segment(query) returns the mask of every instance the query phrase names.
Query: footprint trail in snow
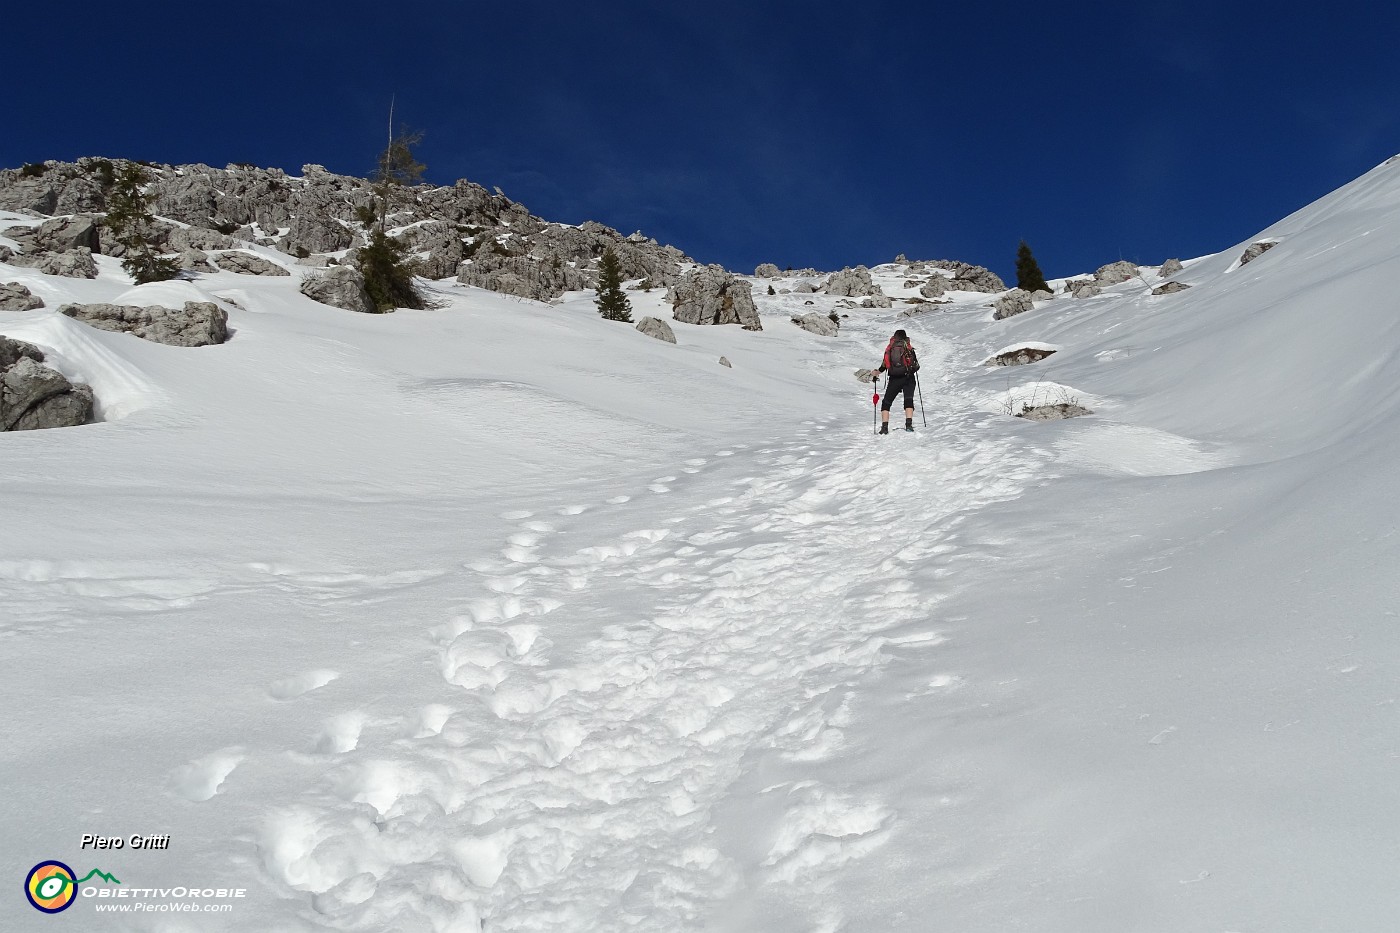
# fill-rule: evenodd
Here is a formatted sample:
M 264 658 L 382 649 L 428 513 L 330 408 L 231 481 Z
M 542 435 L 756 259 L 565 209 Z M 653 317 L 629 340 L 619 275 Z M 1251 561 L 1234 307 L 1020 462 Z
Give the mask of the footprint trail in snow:
M 810 422 L 792 441 L 759 450 L 733 445 L 654 479 L 637 495 L 507 514 L 516 529 L 483 559 L 468 562 L 462 609 L 427 632 L 445 693 L 393 738 L 367 739 L 357 713 L 329 719 L 315 747 L 331 756 L 318 787 L 266 822 L 259 839 L 263 865 L 294 896 L 307 897 L 306 920 L 327 929 L 455 931 L 621 930 L 702 928 L 707 908 L 748 881 L 711 841 L 711 813 L 741 772 L 746 752 L 767 749 L 799 762 L 839 753 L 849 692 L 888 659 L 890 649 L 937 651 L 936 594 L 917 592 L 908 572 L 965 557 L 952 532 L 970 509 L 1019 494 L 1041 471 L 1043 463 L 987 438 L 949 412 L 945 421 L 910 443 L 873 458 L 869 438 Z M 819 902 L 821 877 L 878 846 L 898 826 L 898 815 L 884 801 L 806 781 L 785 788 L 787 813 L 768 845 L 761 883 L 788 885 Z M 276 684 L 274 696 L 317 684 Z

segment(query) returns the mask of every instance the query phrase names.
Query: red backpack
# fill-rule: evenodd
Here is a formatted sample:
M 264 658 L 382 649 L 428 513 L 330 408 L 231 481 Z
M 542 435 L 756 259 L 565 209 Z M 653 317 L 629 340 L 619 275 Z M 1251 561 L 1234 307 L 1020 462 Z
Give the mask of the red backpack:
M 915 350 L 907 343 L 897 343 L 892 340 L 886 351 L 888 372 L 893 377 L 901 377 L 917 373 L 920 367 Z

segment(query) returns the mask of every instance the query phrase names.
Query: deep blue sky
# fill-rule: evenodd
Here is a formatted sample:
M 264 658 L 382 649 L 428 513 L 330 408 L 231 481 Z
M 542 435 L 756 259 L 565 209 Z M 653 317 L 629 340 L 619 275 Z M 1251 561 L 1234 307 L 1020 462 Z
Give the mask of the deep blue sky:
M 590 219 L 671 242 L 698 259 L 746 271 L 763 261 L 827 269 L 894 258 L 953 258 L 988 266 L 1011 279 L 1018 239 L 1029 241 L 1048 277 L 1079 273 L 1122 257 L 1148 263 L 1221 251 L 1400 151 L 1400 5 L 1275 2 L 982 2 L 978 3 L 598 2 L 137 4 L 80 2 L 68 5 L 14 4 L 0 33 L 8 87 L 0 111 L 0 165 L 97 155 L 217 165 L 241 160 L 295 171 L 310 161 L 347 174 L 366 174 L 383 144 L 391 93 L 399 121 L 426 134 L 418 153 L 435 184 L 464 177 L 504 192 L 546 219 L 577 223 Z

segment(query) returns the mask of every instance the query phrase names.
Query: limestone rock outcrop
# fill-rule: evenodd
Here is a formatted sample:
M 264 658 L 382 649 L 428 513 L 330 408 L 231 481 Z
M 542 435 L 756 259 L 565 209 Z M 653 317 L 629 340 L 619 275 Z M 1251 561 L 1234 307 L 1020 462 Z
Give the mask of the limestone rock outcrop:
M 4 234 L 18 243 L 27 252 L 65 252 L 84 247 L 91 252 L 100 252 L 97 219 L 90 215 L 82 214 L 74 216 L 54 217 L 36 226 L 17 226 L 6 229 Z
M 211 273 L 218 271 L 209 261 L 208 254 L 201 250 L 195 249 L 187 249 L 181 252 L 178 262 L 181 270 L 187 270 L 192 272 Z
M 1277 241 L 1258 241 L 1250 245 L 1240 257 L 1239 262 L 1241 266 L 1252 261 L 1277 245 Z
M 998 320 L 1006 318 L 1032 310 L 1033 306 L 1032 297 L 1030 293 L 1020 288 L 1014 288 L 1001 297 L 993 304 L 994 312 L 993 317 Z
M 718 265 L 710 265 L 692 270 L 671 288 L 668 298 L 673 307 L 673 318 L 683 323 L 698 324 L 726 324 L 737 323 L 747 330 L 762 331 L 762 324 L 753 301 L 751 284 L 738 279 Z
M 317 272 L 306 275 L 298 287 L 302 294 L 320 303 L 345 310 L 364 313 L 374 313 L 376 309 L 366 289 L 363 275 L 355 268 L 345 265 L 327 267 L 324 272 Z
M 919 294 L 926 299 L 932 299 L 940 297 L 948 290 L 950 280 L 941 275 L 934 275 L 929 281 L 920 287 Z
M 864 265 L 853 268 L 847 267 L 838 272 L 833 273 L 821 290 L 829 295 L 840 297 L 864 297 L 883 293 L 879 286 L 873 283 L 869 270 Z
M 1123 260 L 1101 266 L 1096 271 L 1094 277 L 1096 283 L 1101 287 L 1105 287 L 1129 281 L 1139 275 L 1140 269 L 1136 264 Z
M 73 384 L 59 372 L 46 365 L 43 352 L 31 344 L 0 336 L 0 431 L 18 431 L 82 425 L 92 420 L 94 400 L 92 389 L 85 384 Z
M 152 342 L 181 347 L 195 347 L 225 343 L 228 338 L 227 313 L 213 302 L 185 302 L 183 309 L 172 309 L 161 306 L 132 306 L 101 303 L 91 304 L 68 304 L 59 308 L 59 312 L 101 330 L 128 333 Z
M 984 267 L 953 260 L 929 260 L 921 264 L 927 267 L 952 272 L 952 280 L 946 283 L 946 289 L 990 293 L 998 293 L 1006 291 L 1007 287 L 1001 278 Z M 923 297 L 938 297 L 932 294 Z
M 230 251 L 218 254 L 215 262 L 220 269 L 234 273 L 259 276 L 290 276 L 289 271 L 280 265 L 255 254 L 241 251 Z
M 654 338 L 674 344 L 677 342 L 673 331 L 669 324 L 658 318 L 649 316 L 641 318 L 636 325 L 636 329 L 642 333 Z
M 1057 352 L 1056 350 L 1039 347 L 1020 347 L 1004 351 L 994 356 L 987 362 L 987 366 L 1001 367 L 1025 365 L 1040 361 Z
M 548 223 L 500 193 L 462 179 L 451 186 L 391 187 L 386 217 L 389 234 L 403 242 L 418 261 L 418 274 L 435 279 L 457 276 L 461 282 L 549 302 L 565 292 L 594 286 L 597 260 L 609 246 L 619 256 L 625 280 L 642 281 L 647 287 L 667 287 L 679 281 L 682 265 L 691 262 L 682 252 L 638 233 L 627 235 L 592 221 L 578 226 Z M 238 240 L 271 247 L 296 258 L 354 249 L 366 240 L 359 212 L 375 205 L 375 191 L 366 179 L 334 174 L 315 164 L 301 166 L 301 176 L 240 164 L 217 168 L 202 164 L 147 166 L 152 213 L 175 224 L 160 222 L 152 246 L 176 255 L 192 248 L 208 252 L 238 248 Z M 31 211 L 41 215 L 104 211 L 113 176 L 124 161 L 85 157 L 73 163 L 50 162 L 36 178 L 17 169 L 0 170 L 0 209 Z M 94 252 L 120 257 L 124 252 L 104 228 Z
M 1060 402 L 1035 406 L 1024 405 L 1021 411 L 1015 413 L 1015 417 L 1036 421 L 1045 421 L 1060 420 L 1093 414 L 1094 412 L 1074 402 Z
M 0 283 L 0 310 L 9 311 L 27 311 L 44 307 L 44 301 L 31 293 L 29 289 L 20 283 L 11 283 Z
M 66 277 L 92 279 L 97 277 L 97 267 L 92 253 L 86 246 L 75 249 L 61 252 L 38 251 L 13 254 L 4 260 L 12 265 L 31 268 L 42 273 Z
M 166 237 L 166 246 L 172 251 L 198 250 L 203 251 L 227 250 L 235 248 L 237 244 L 232 237 L 213 230 L 196 227 L 176 227 L 170 231 Z
M 820 336 L 836 336 L 839 330 L 839 317 L 834 318 L 830 315 L 824 315 L 818 312 L 812 312 L 804 315 L 791 317 L 791 322 L 807 331 Z

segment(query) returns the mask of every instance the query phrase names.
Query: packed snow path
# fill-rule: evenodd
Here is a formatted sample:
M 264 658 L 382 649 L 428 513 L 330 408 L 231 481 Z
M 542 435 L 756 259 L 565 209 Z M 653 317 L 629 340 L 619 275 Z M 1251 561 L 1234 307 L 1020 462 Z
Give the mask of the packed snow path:
M 259 842 L 266 869 L 292 889 L 310 893 L 303 916 L 328 928 L 401 931 L 699 928 L 709 905 L 746 882 L 710 838 L 712 810 L 754 749 L 776 749 L 793 761 L 820 759 L 841 745 L 843 715 L 852 690 L 894 652 L 937 651 L 936 594 L 916 592 L 905 571 L 971 557 L 956 541 L 962 514 L 992 500 L 1017 495 L 1039 470 L 1031 455 L 988 440 L 949 412 L 938 412 L 927 433 L 874 440 L 836 422 L 808 423 L 788 442 L 763 449 L 723 449 L 654 480 L 641 495 L 507 515 L 519 525 L 492 558 L 463 568 L 461 611 L 430 629 L 439 675 L 455 689 L 453 701 L 425 709 L 411 734 L 373 747 L 356 741 L 364 711 L 349 711 L 323 738 L 334 759 L 299 803 L 269 819 Z M 822 875 L 878 846 L 899 820 L 889 802 L 810 782 L 768 788 L 785 810 L 757 882 L 793 886 L 795 894 L 815 898 Z

